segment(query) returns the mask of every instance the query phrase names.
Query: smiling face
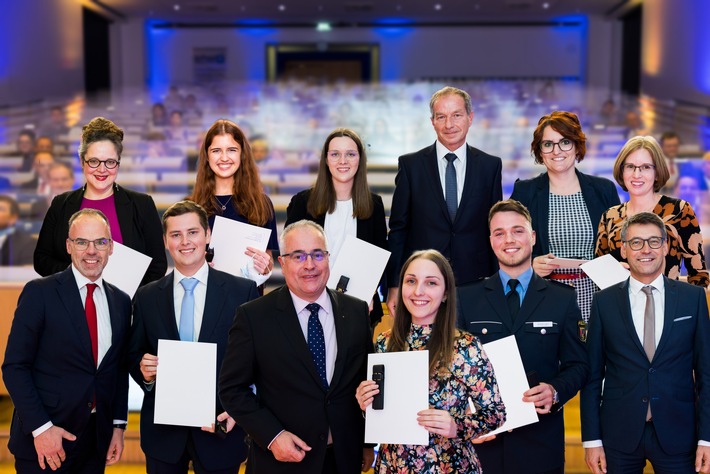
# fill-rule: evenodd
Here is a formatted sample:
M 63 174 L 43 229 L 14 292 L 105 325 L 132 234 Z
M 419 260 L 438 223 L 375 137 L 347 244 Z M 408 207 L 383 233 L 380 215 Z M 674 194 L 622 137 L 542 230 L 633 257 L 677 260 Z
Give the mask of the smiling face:
M 358 169 L 360 156 L 355 141 L 348 137 L 336 137 L 331 140 L 328 146 L 327 157 L 327 164 L 333 180 L 335 183 L 352 184 Z
M 101 275 L 113 250 L 113 242 L 111 241 L 106 249 L 102 250 L 97 250 L 93 242 L 98 239 L 111 239 L 109 227 L 99 216 L 93 215 L 86 215 L 78 218 L 74 221 L 69 231 L 69 239 L 82 239 L 92 241 L 85 250 L 79 250 L 76 245 L 72 240 L 67 239 L 66 244 L 67 252 L 70 254 L 73 266 L 83 275 L 91 281 L 96 281 Z
M 500 268 L 512 277 L 517 277 L 530 267 L 532 250 L 535 240 L 535 234 L 526 218 L 517 212 L 505 211 L 494 214 L 490 222 L 490 240 L 491 246 L 499 262 Z
M 82 168 L 86 181 L 87 187 L 94 196 L 103 197 L 110 195 L 113 190 L 113 185 L 118 174 L 119 166 L 109 170 L 103 162 L 96 168 L 92 168 L 85 162 L 91 159 L 97 159 L 101 161 L 110 160 L 120 160 L 115 147 L 111 141 L 105 140 L 92 143 L 88 147 L 82 164 Z
M 283 237 L 283 248 L 279 257 L 286 283 L 289 289 L 298 297 L 313 303 L 322 293 L 325 288 L 330 274 L 329 267 L 329 261 L 327 257 L 319 262 L 308 256 L 302 263 L 282 255 L 298 252 L 312 253 L 316 250 L 326 250 L 326 243 L 322 235 L 313 227 L 304 226 L 294 228 Z
M 467 134 L 473 119 L 473 113 L 467 114 L 465 102 L 463 98 L 456 94 L 448 94 L 437 99 L 433 107 L 433 114 L 431 121 L 437 134 L 438 139 L 448 150 L 453 151 L 459 148 L 465 143 Z
M 164 243 L 170 255 L 174 261 L 175 267 L 182 275 L 192 276 L 201 268 L 205 261 L 206 248 L 210 240 L 210 230 L 202 227 L 198 213 L 193 212 L 170 217 L 165 220 L 165 228 Z
M 665 257 L 668 252 L 668 244 L 665 240 L 659 249 L 651 249 L 646 241 L 642 248 L 636 251 L 631 249 L 628 243 L 623 243 L 620 249 L 621 255 L 629 264 L 631 276 L 642 283 L 649 284 L 659 276 L 665 270 Z M 627 242 L 637 239 L 648 239 L 653 237 L 662 238 L 662 234 L 659 228 L 652 224 L 633 224 L 628 227 L 626 238 Z
M 232 181 L 240 165 L 241 155 L 241 148 L 231 135 L 227 134 L 215 135 L 207 149 L 210 169 L 214 172 L 216 181 Z
M 623 180 L 630 196 L 642 197 L 654 193 L 654 186 L 656 179 L 656 173 L 652 157 L 648 150 L 641 148 L 629 154 L 625 160 L 623 165 Z M 628 164 L 637 167 L 632 170 L 627 169 Z M 649 168 L 645 171 L 638 167 L 644 167 Z
M 412 323 L 419 325 L 428 325 L 435 322 L 436 316 L 446 294 L 445 277 L 434 262 L 425 258 L 415 258 L 404 271 L 404 276 L 401 287 L 403 303 L 411 315 Z
M 541 153 L 543 162 L 549 173 L 556 174 L 565 174 L 573 171 L 575 166 L 577 154 L 576 146 L 574 146 L 574 141 L 565 137 L 550 126 L 544 128 L 541 145 L 548 143 L 553 143 L 553 150 L 549 153 Z M 561 151 L 560 144 L 564 147 L 567 142 L 571 142 L 573 144 L 571 149 L 567 151 Z

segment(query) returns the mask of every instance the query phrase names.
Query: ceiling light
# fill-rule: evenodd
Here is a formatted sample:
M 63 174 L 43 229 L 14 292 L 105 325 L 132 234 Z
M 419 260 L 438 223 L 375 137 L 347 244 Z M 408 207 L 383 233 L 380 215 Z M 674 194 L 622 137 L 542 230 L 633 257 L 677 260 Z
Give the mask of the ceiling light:
M 442 5 L 438 3 L 434 5 L 434 9 L 438 11 L 440 11 L 442 9 Z
M 179 11 L 181 7 L 180 6 L 179 4 L 175 4 L 173 7 L 175 11 Z
M 328 22 L 318 22 L 316 26 L 316 30 L 322 32 L 332 31 L 331 30 L 331 24 Z
M 284 11 L 286 10 L 286 6 L 284 4 L 280 4 L 278 7 L 278 10 L 283 12 Z
M 550 6 L 551 5 L 547 2 L 545 2 L 542 4 L 542 8 L 544 9 L 548 9 Z

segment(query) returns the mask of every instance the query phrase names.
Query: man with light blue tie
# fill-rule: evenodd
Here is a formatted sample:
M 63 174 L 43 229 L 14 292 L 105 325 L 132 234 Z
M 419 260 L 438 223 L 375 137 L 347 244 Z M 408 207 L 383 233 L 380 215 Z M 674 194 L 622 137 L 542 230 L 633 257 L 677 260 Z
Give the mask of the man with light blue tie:
M 238 306 L 259 296 L 254 282 L 212 269 L 206 261 L 205 256 L 210 233 L 206 211 L 199 205 L 191 201 L 181 201 L 167 209 L 162 218 L 165 245 L 175 264 L 174 271 L 161 279 L 140 288 L 135 297 L 134 314 L 129 351 L 130 374 L 145 391 L 141 415 L 141 446 L 146 455 L 146 469 L 148 473 L 187 473 L 190 461 L 197 473 L 236 473 L 246 456 L 244 433 L 225 412 L 217 399 L 216 420 L 226 423 L 227 434 L 223 437 L 215 435 L 214 426 L 199 428 L 154 424 L 155 398 L 154 386 L 158 370 L 157 346 L 160 339 L 217 343 L 217 369 L 221 366 L 227 343 L 227 334 Z

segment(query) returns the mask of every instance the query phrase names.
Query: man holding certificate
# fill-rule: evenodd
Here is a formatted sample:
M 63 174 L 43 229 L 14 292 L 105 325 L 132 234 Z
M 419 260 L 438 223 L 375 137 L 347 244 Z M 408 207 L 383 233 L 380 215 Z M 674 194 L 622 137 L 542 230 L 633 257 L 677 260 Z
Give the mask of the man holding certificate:
M 142 287 L 135 296 L 134 315 L 129 352 L 130 374 L 145 391 L 141 415 L 141 446 L 146 455 L 146 468 L 148 473 L 187 473 L 191 460 L 196 472 L 211 473 L 236 473 L 246 454 L 243 432 L 221 407 L 218 399 L 215 417 L 221 426 L 198 428 L 153 423 L 156 409 L 155 385 L 158 368 L 157 350 L 159 339 L 215 343 L 217 347 L 217 368 L 221 366 L 227 343 L 227 334 L 238 306 L 259 296 L 254 282 L 212 269 L 206 262 L 205 256 L 210 234 L 207 214 L 201 206 L 191 201 L 181 201 L 171 206 L 163 215 L 162 220 L 165 245 L 175 264 L 175 270 L 161 279 Z
M 368 303 L 325 288 L 330 274 L 324 229 L 313 221 L 301 220 L 286 226 L 280 238 L 280 260 L 286 285 L 240 307 L 229 334 L 229 343 L 219 379 L 220 397 L 226 410 L 248 434 L 252 440 L 246 470 L 252 474 L 332 474 L 357 474 L 371 466 L 374 457 L 372 448 L 363 449 L 364 419 L 355 397 L 356 387 L 366 376 L 366 357 L 373 349 L 368 316 Z
M 514 334 L 531 388 L 523 393 L 523 401 L 533 403 L 539 416 L 539 422 L 506 432 L 475 447 L 485 474 L 513 473 L 564 474 L 564 421 L 562 406 L 577 393 L 587 379 L 588 367 L 584 346 L 577 334 L 578 324 L 582 319 L 573 287 L 540 278 L 532 271 L 531 258 L 535 237 L 528 210 L 518 201 L 509 200 L 496 203 L 489 212 L 490 244 L 498 260 L 500 270 L 490 277 L 472 284 L 459 287 L 459 299 L 458 326 L 477 336 L 485 344 Z

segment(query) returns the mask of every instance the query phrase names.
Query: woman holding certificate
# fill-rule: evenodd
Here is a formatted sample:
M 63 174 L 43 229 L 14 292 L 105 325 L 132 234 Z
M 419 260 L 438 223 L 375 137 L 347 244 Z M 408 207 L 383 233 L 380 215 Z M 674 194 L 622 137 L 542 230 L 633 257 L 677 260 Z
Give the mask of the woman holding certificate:
M 252 225 L 272 229 L 266 252 L 248 246 L 245 254 L 253 258 L 253 268 L 248 268 L 242 276 L 252 279 L 260 285 L 268 279 L 274 264 L 272 252 L 278 250 L 278 240 L 273 204 L 264 191 L 260 181 L 259 172 L 253 157 L 249 143 L 242 130 L 234 123 L 228 120 L 219 119 L 210 127 L 200 148 L 195 187 L 191 199 L 205 208 L 209 215 L 210 229 L 214 226 L 215 215 Z
M 293 196 L 287 210 L 286 226 L 303 219 L 311 220 L 324 227 L 333 263 L 346 237 L 350 235 L 382 248 L 387 248 L 387 231 L 384 207 L 381 197 L 369 191 L 367 179 L 367 160 L 362 140 L 352 129 L 338 128 L 329 134 L 325 141 L 321 154 L 317 178 L 314 186 Z M 383 309 L 377 292 L 373 298 L 370 316 L 371 326 L 375 327 L 382 317 Z
M 418 423 L 429 432 L 429 446 L 381 444 L 374 472 L 380 474 L 418 471 L 424 473 L 480 473 L 481 469 L 474 447 L 474 439 L 496 429 L 505 422 L 505 410 L 492 367 L 477 338 L 456 328 L 456 290 L 453 272 L 445 257 L 436 250 L 422 250 L 414 253 L 404 264 L 399 281 L 400 294 L 393 328 L 377 337 L 376 352 L 391 352 L 421 350 L 429 350 L 429 408 L 418 412 Z M 373 401 L 373 397 L 379 392 L 376 382 L 368 380 L 361 383 L 356 392 L 356 397 L 363 412 Z

